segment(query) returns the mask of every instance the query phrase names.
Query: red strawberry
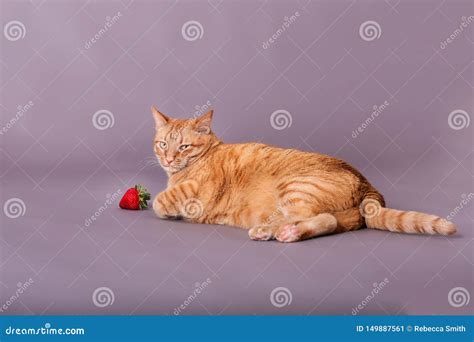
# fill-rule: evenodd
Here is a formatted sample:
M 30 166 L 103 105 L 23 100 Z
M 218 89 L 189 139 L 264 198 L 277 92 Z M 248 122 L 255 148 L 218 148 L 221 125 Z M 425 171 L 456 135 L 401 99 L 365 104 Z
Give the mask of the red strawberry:
M 128 189 L 122 198 L 119 204 L 120 208 L 133 210 L 146 209 L 148 206 L 146 201 L 151 199 L 150 194 L 146 188 L 139 184 L 132 188 Z

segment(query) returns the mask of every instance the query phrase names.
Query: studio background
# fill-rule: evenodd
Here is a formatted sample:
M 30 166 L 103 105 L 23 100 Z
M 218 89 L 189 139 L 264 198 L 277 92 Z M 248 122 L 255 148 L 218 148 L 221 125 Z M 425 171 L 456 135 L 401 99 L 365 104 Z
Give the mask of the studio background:
M 364 314 L 472 314 L 472 272 L 473 124 L 473 67 L 474 13 L 471 1 L 144 1 L 1 1 L 1 72 L 0 197 L 3 210 L 0 214 L 0 314 Z M 334 155 L 356 166 L 386 198 L 388 207 L 427 212 L 452 219 L 458 225 L 458 235 L 449 238 L 392 234 L 382 231 L 364 230 L 291 244 L 250 241 L 245 230 L 158 220 L 151 210 L 133 212 L 118 209 L 119 194 L 137 183 L 145 184 L 154 196 L 166 186 L 165 172 L 151 163 L 154 126 L 149 107 L 153 104 L 169 116 L 183 118 L 201 114 L 209 107 L 214 109 L 213 131 L 225 142 L 254 141 Z

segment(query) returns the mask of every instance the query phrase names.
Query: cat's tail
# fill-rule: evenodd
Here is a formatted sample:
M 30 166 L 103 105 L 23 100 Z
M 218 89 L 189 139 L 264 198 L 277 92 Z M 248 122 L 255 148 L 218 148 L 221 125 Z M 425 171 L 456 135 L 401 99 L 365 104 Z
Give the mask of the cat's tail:
M 382 196 L 376 191 L 369 191 L 365 196 L 360 206 L 360 211 L 365 220 L 367 227 L 375 229 L 388 230 L 394 232 L 418 234 L 432 234 L 451 235 L 456 232 L 456 228 L 453 223 L 440 217 L 424 213 L 411 211 L 402 211 L 384 207 L 384 201 Z

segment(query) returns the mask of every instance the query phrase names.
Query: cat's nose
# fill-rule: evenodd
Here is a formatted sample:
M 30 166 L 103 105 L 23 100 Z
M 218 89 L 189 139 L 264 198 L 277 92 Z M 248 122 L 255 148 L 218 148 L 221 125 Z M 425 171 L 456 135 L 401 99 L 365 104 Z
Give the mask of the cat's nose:
M 174 160 L 174 158 L 165 158 L 165 159 L 167 163 L 167 164 L 171 164 Z

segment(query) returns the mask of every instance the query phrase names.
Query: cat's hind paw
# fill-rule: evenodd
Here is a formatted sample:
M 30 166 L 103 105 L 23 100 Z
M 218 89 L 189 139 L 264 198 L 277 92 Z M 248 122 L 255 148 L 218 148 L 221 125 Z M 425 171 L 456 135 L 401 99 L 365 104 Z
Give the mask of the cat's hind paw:
M 304 228 L 299 226 L 295 224 L 287 224 L 283 226 L 277 231 L 275 238 L 280 242 L 284 242 L 288 243 L 291 242 L 295 242 L 301 240 L 303 235 L 305 232 Z
M 249 236 L 252 240 L 265 241 L 270 240 L 274 238 L 274 229 L 270 227 L 253 227 L 255 228 L 251 228 L 248 232 Z

